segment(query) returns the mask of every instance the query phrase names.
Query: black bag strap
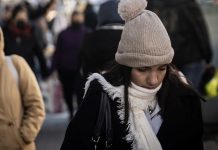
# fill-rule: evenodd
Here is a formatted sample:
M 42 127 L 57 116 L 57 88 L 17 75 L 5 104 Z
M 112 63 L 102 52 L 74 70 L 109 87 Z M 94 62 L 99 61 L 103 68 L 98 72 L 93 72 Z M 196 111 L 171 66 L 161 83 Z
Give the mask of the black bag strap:
M 100 137 L 102 126 L 105 119 L 106 131 L 106 138 L 105 145 L 106 149 L 107 149 L 112 146 L 112 130 L 111 115 L 111 111 L 109 99 L 107 94 L 103 92 L 102 91 L 100 104 L 98 118 L 94 129 L 94 133 L 92 139 L 93 142 L 95 147 L 95 150 L 97 149 L 97 145 L 100 139 Z
M 106 148 L 110 148 L 112 145 L 112 135 L 113 137 L 112 133 L 113 135 L 112 127 L 111 116 L 111 112 L 110 103 L 108 99 L 107 101 L 106 116 L 106 140 L 105 145 L 106 143 Z

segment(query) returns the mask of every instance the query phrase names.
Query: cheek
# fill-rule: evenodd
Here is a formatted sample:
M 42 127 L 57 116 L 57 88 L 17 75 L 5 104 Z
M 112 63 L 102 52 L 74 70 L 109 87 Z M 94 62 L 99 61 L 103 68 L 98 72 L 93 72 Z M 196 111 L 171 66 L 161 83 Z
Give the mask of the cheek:
M 145 82 L 145 76 L 141 73 L 137 71 L 132 71 L 131 74 L 131 81 L 137 85 L 140 86 Z
M 165 77 L 166 75 L 166 71 L 163 71 L 159 73 L 159 82 L 161 83 Z

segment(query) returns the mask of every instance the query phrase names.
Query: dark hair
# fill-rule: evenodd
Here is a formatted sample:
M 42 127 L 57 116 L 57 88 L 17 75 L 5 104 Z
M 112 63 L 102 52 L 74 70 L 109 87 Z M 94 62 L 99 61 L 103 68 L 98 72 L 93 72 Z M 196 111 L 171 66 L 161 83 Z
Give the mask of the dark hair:
M 169 89 L 169 84 L 172 83 L 173 83 L 173 85 L 184 87 L 184 89 L 188 89 L 191 93 L 198 95 L 202 100 L 204 100 L 196 90 L 196 89 L 193 88 L 191 83 L 187 78 L 181 79 L 183 78 L 179 71 L 176 67 L 176 66 L 172 64 L 168 64 L 167 66 L 167 70 L 166 75 L 162 83 L 162 86 L 160 90 L 158 91 L 157 96 L 158 103 L 161 109 L 161 116 L 163 116 L 165 111 L 165 108 L 167 104 L 167 96 Z M 186 80 L 187 82 L 183 81 Z
M 16 5 L 12 12 L 12 17 L 10 18 L 14 19 L 17 15 L 18 13 L 24 10 L 26 10 L 28 14 L 28 10 L 26 6 L 22 3 L 17 5 Z
M 105 77 L 111 84 L 115 86 L 124 85 L 124 105 L 125 115 L 124 122 L 127 123 L 128 123 L 129 113 L 129 109 L 128 92 L 128 88 L 130 84 L 130 78 L 131 70 L 132 68 L 122 65 L 118 64 L 114 62 L 113 66 L 106 74 L 105 72 Z
M 115 86 L 124 85 L 124 101 L 125 105 L 124 109 L 125 111 L 125 117 L 124 122 L 127 123 L 128 123 L 129 113 L 129 109 L 128 92 L 128 88 L 130 84 L 131 80 L 131 72 L 132 68 L 127 66 L 121 65 L 114 62 L 112 68 L 105 73 L 104 75 L 107 80 L 113 85 Z M 162 97 L 167 93 L 163 93 L 167 90 L 167 80 L 170 80 L 175 83 L 190 89 L 196 92 L 192 87 L 188 80 L 187 79 L 188 84 L 186 83 L 182 80 L 178 70 L 173 64 L 168 64 L 167 67 L 167 69 L 165 77 L 163 81 L 163 85 L 157 94 L 158 100 L 158 102 L 162 110 L 163 109 L 164 111 L 164 105 L 162 101 L 161 103 Z

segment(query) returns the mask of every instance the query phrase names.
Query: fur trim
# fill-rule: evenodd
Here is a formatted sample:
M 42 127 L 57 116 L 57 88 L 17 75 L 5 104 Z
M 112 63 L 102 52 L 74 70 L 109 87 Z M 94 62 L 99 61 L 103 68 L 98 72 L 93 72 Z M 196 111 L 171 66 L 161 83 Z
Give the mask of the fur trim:
M 147 1 L 145 0 L 121 0 L 118 6 L 118 12 L 122 19 L 126 21 L 128 21 L 134 18 L 143 12 L 144 10 L 147 6 Z
M 113 101 L 115 98 L 119 98 L 118 104 L 117 109 L 118 107 L 117 113 L 122 124 L 124 123 L 125 114 L 124 103 L 124 94 L 123 89 L 124 91 L 124 86 L 122 86 L 116 87 L 112 85 L 108 82 L 107 82 L 103 76 L 97 73 L 94 73 L 89 76 L 85 85 L 85 93 L 83 97 L 85 97 L 85 96 L 90 85 L 93 80 L 97 79 L 100 84 L 102 85 L 103 89 L 110 97 Z M 128 128 L 127 126 L 128 134 L 122 139 L 125 139 L 128 143 L 132 143 L 132 148 L 135 149 L 135 141 L 133 135 L 135 135 L 131 132 L 130 127 L 130 123 L 131 121 L 129 119 L 128 124 Z
M 104 91 L 106 91 L 111 98 L 113 99 L 117 98 L 121 98 L 121 94 L 118 90 L 118 88 L 113 86 L 108 82 L 107 82 L 103 76 L 97 73 L 94 73 L 89 76 L 85 85 L 85 92 L 83 97 L 85 97 L 87 91 L 90 86 L 90 84 L 93 80 L 97 79 L 98 81 L 102 86 Z

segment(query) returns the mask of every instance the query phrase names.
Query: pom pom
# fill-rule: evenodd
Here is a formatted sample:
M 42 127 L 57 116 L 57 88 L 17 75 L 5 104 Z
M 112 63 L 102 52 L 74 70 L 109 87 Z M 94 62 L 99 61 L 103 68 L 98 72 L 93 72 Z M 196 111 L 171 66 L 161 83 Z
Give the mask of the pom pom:
M 147 1 L 145 0 L 120 0 L 120 2 L 118 6 L 118 12 L 121 17 L 124 21 L 128 21 L 134 18 L 143 12 L 144 10 L 147 6 Z

